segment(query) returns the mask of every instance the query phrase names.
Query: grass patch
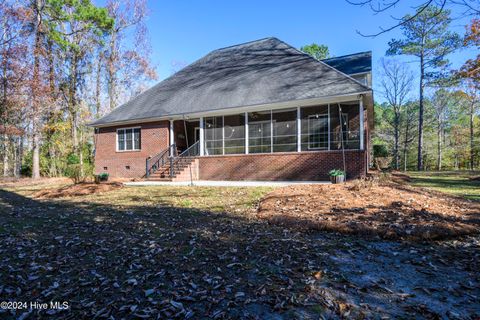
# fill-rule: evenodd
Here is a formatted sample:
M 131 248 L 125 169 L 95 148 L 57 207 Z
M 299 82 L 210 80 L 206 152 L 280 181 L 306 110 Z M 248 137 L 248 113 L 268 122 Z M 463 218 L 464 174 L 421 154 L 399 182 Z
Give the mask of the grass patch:
M 465 198 L 471 200 L 480 201 L 480 181 L 470 180 L 470 178 L 480 175 L 480 172 L 460 171 L 444 171 L 440 172 L 409 172 L 408 175 L 412 178 L 410 183 L 414 186 L 427 188 Z

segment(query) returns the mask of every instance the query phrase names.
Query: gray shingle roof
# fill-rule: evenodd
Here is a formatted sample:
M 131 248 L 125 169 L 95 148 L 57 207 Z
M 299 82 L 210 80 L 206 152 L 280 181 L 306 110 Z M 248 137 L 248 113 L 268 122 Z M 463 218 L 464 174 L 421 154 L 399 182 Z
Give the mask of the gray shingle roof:
M 139 95 L 91 124 L 93 126 L 133 120 L 146 120 L 154 118 L 239 107 L 303 99 L 318 98 L 344 94 L 353 94 L 370 90 L 369 88 L 322 62 L 318 61 L 276 38 L 268 38 L 215 50 Z
M 321 60 L 329 65 L 346 74 L 350 75 L 360 73 L 371 72 L 372 66 L 372 55 L 371 51 L 367 51 L 369 52 L 364 52 L 348 55 Z

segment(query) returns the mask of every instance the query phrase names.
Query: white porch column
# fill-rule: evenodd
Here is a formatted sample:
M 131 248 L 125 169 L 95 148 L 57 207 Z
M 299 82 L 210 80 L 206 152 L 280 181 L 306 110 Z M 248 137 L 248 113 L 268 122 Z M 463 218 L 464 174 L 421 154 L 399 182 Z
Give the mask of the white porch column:
M 248 112 L 245 112 L 245 154 L 248 154 L 249 152 L 249 135 L 248 118 Z
M 224 156 L 225 152 L 225 139 L 224 141 L 225 133 L 225 129 L 224 116 L 222 116 L 222 153 Z
M 331 119 L 330 108 L 330 104 L 328 104 L 328 115 L 327 119 L 328 123 L 327 122 L 328 134 L 328 149 L 330 152 L 331 132 Z
M 175 143 L 174 134 L 174 120 L 170 120 L 170 124 L 169 137 L 169 145 L 173 145 Z
M 201 157 L 202 156 L 204 155 L 204 118 L 202 117 L 200 117 L 200 125 L 199 130 L 200 137 L 199 139 L 200 147 L 199 151 Z
M 359 128 L 360 128 L 359 132 L 360 138 L 360 150 L 364 150 L 364 115 L 363 100 L 363 96 L 362 96 L 359 101 L 359 118 L 360 124 Z
M 300 107 L 297 107 L 297 144 L 297 152 L 301 152 L 301 116 L 301 112 Z

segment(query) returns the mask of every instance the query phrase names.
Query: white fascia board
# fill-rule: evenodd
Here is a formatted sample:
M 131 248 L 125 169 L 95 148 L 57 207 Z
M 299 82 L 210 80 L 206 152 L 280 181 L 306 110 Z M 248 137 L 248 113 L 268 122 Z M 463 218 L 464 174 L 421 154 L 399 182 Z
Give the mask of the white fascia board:
M 196 119 L 201 117 L 220 116 L 248 112 L 283 109 L 298 107 L 304 107 L 313 106 L 321 104 L 335 103 L 342 102 L 357 101 L 360 95 L 371 93 L 371 89 L 366 91 L 343 95 L 337 95 L 318 98 L 295 100 L 265 104 L 261 104 L 248 106 L 236 107 L 207 111 L 157 117 L 129 120 L 97 125 L 87 125 L 97 128 L 118 126 L 130 124 L 136 124 L 152 122 L 164 120 L 183 120 Z

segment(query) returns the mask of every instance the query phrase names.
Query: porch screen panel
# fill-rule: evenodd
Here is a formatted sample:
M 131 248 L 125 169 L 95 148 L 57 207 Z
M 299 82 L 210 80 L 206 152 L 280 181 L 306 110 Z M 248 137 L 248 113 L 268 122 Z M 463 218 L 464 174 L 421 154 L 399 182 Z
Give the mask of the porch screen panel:
M 331 134 L 330 138 L 331 142 L 330 148 L 333 150 L 338 150 L 342 148 L 342 141 L 344 149 L 359 149 L 360 145 L 360 138 L 359 133 L 360 129 L 359 116 L 359 102 L 350 102 L 352 103 L 331 104 Z
M 204 119 L 205 123 L 204 127 L 205 147 L 205 151 L 206 155 L 216 155 L 223 154 L 223 134 L 222 136 L 223 128 L 223 117 L 209 117 Z
M 272 114 L 273 136 L 273 152 L 293 152 L 297 150 L 297 130 L 296 125 L 297 109 L 288 109 L 290 110 L 273 111 Z
M 245 153 L 245 115 L 243 114 L 236 115 L 224 116 L 224 154 L 241 154 Z
M 249 153 L 271 153 L 271 112 L 269 109 L 268 111 L 256 112 L 249 113 L 248 116 L 249 144 Z
M 328 129 L 328 105 L 324 105 L 320 106 L 306 107 L 301 108 L 301 151 L 311 151 L 328 150 L 328 145 L 329 134 Z

